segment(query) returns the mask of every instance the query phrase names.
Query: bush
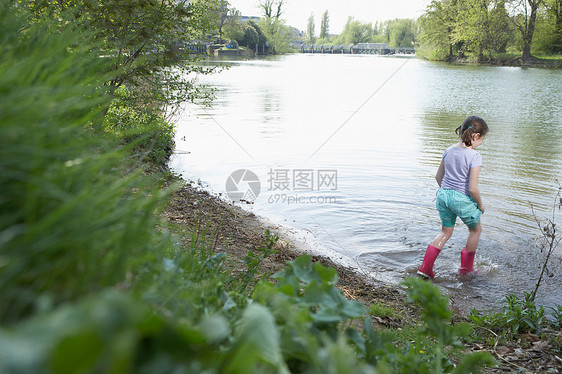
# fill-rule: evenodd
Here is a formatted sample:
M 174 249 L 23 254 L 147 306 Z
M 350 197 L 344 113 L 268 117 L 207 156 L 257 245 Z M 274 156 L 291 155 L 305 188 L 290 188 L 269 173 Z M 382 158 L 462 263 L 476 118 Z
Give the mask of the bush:
M 438 47 L 434 45 L 422 44 L 421 46 L 416 48 L 416 55 L 420 58 L 427 60 L 434 61 L 447 61 L 449 57 L 448 56 L 448 51 L 446 48 Z
M 114 92 L 115 98 L 112 102 L 103 121 L 104 129 L 114 134 L 125 142 L 134 145 L 134 151 L 138 156 L 151 162 L 159 166 L 164 166 L 167 162 L 172 154 L 175 147 L 174 138 L 174 125 L 168 122 L 159 114 L 153 109 L 146 107 L 140 107 L 131 100 L 131 94 L 126 86 L 121 86 Z

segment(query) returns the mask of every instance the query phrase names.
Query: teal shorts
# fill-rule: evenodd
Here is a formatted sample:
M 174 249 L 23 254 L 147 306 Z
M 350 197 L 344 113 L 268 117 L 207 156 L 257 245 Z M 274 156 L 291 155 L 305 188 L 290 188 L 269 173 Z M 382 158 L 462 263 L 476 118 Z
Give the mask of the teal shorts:
M 478 209 L 477 204 L 472 197 L 452 189 L 440 189 L 437 194 L 436 207 L 444 227 L 452 227 L 455 225 L 457 216 L 471 229 L 477 225 L 482 212 Z

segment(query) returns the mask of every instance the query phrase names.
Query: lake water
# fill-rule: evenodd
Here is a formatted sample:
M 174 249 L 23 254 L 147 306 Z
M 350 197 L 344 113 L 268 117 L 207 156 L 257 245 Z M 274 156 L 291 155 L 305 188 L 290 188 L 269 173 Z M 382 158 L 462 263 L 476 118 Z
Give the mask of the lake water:
M 265 59 L 206 62 L 211 65 L 227 63 L 231 68 L 211 76 L 201 76 L 198 81 L 217 87 L 216 99 L 210 108 L 187 103 L 178 122 L 176 138 L 177 150 L 170 163 L 171 168 L 188 179 L 201 180 L 206 187 L 225 196 L 227 178 L 236 170 L 245 169 L 254 173 L 261 189 L 253 204 L 242 204 L 244 208 L 292 228 L 314 243 L 335 260 L 354 265 L 362 272 L 382 281 L 396 283 L 416 272 L 427 246 L 439 232 L 440 224 L 434 201 L 437 186 L 434 176 L 445 148 L 457 142 L 454 130 L 469 115 L 479 115 L 487 121 L 490 131 L 479 151 L 484 159 L 479 184 L 486 210 L 482 218 L 483 229 L 476 258 L 477 276 L 460 279 L 457 272 L 468 229 L 458 220 L 455 232 L 436 261 L 434 283 L 468 306 L 492 306 L 509 293 L 532 292 L 545 254 L 540 251 L 540 235 L 531 206 L 539 219 L 551 216 L 558 180 L 562 181 L 562 71 L 505 67 L 458 66 L 423 61 L 413 58 L 364 55 L 309 55 L 299 54 Z M 558 248 L 551 261 L 552 278 L 547 276 L 539 291 L 538 302 L 547 305 L 562 304 L 562 248 Z M 245 182 L 250 173 L 240 182 L 227 190 L 254 191 L 258 183 Z

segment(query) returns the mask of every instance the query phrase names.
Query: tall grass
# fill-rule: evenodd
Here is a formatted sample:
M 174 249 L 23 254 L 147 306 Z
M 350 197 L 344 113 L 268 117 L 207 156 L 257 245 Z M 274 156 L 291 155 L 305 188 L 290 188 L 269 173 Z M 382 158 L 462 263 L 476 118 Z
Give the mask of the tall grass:
M 0 282 L 0 321 L 17 320 L 33 312 L 38 306 L 39 299 L 45 305 L 56 305 L 121 282 L 133 263 L 161 245 L 154 235 L 152 213 L 156 208 L 162 193 L 153 190 L 149 196 L 142 192 L 147 180 L 134 173 L 124 176 L 126 148 L 118 149 L 116 144 L 90 130 L 99 126 L 110 99 L 103 88 L 105 66 L 103 60 L 97 57 L 95 45 L 82 43 L 88 34 L 83 30 L 78 38 L 77 32 L 49 33 L 49 22 L 28 25 L 4 2 L 0 14 L 0 89 L 2 96 L 0 103 Z

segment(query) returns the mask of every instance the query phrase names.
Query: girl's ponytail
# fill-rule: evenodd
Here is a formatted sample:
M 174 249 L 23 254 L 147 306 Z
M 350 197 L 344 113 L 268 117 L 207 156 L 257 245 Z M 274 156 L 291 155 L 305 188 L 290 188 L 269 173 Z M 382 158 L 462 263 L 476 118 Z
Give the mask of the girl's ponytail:
M 485 136 L 488 131 L 488 127 L 486 123 L 482 118 L 475 116 L 469 116 L 463 123 L 462 125 L 458 127 L 455 131 L 459 136 L 462 142 L 469 148 L 472 144 L 472 135 L 476 133 L 482 135 L 480 136 Z

